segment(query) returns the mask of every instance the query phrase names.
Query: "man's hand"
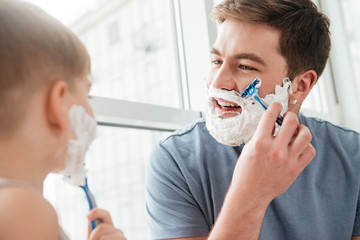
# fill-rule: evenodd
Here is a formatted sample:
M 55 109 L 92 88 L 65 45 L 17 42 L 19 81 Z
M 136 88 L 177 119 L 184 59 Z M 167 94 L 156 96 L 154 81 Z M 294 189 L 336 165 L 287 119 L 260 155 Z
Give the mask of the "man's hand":
M 232 185 L 238 185 L 251 196 L 254 200 L 258 199 L 267 200 L 268 203 L 281 194 L 286 191 L 298 176 L 314 157 L 316 152 L 310 142 L 312 138 L 310 131 L 304 125 L 300 125 L 297 115 L 291 112 L 286 114 L 277 136 L 274 136 L 274 127 L 276 119 L 281 111 L 281 105 L 278 103 L 273 103 L 268 109 L 261 118 L 259 125 L 253 137 L 249 143 L 245 145 L 234 171 L 233 179 Z
M 232 180 L 221 211 L 213 230 L 210 235 L 209 239 L 258 239 L 262 223 L 267 207 L 274 198 L 285 192 L 314 157 L 316 152 L 310 142 L 312 138 L 311 134 L 307 127 L 300 125 L 297 115 L 289 111 L 284 117 L 283 123 L 277 135 L 274 137 L 274 128 L 276 120 L 281 111 L 281 104 L 273 103 L 266 111 L 263 115 L 252 139 L 244 147 L 235 167 Z

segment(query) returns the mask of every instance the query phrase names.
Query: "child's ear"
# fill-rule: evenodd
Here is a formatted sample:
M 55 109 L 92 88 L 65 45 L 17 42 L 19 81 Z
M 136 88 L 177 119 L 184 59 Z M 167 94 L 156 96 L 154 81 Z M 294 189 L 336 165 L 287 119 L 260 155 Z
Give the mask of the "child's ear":
M 68 122 L 68 97 L 69 93 L 68 86 L 66 82 L 62 81 L 55 81 L 51 86 L 48 92 L 46 111 L 47 118 L 50 125 L 58 129 L 59 130 L 63 130 L 67 128 Z
M 312 88 L 315 84 L 317 80 L 317 75 L 315 71 L 311 70 L 309 70 L 297 76 L 292 82 L 292 94 L 290 97 L 290 102 L 296 101 L 295 102 L 300 105 L 309 93 Z

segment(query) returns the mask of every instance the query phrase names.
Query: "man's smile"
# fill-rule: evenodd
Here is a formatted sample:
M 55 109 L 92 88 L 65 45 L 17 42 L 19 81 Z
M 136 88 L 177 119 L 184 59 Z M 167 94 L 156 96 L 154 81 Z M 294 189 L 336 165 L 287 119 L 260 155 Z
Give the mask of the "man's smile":
M 214 98 L 214 100 L 216 104 L 216 108 L 215 110 L 218 116 L 219 115 L 221 117 L 230 117 L 238 115 L 240 112 L 241 114 L 242 109 L 239 105 L 233 102 L 225 100 L 221 98 Z

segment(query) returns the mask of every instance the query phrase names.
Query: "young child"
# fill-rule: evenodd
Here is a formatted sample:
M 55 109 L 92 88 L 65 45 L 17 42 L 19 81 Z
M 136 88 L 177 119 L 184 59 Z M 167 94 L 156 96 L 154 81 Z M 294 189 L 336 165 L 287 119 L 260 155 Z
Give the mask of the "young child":
M 76 162 L 82 163 L 84 154 L 91 141 L 96 124 L 93 113 L 88 101 L 90 62 L 89 56 L 85 48 L 78 38 L 66 27 L 40 9 L 28 3 L 15 0 L 0 0 L 0 214 L 0 239 L 13 240 L 18 239 L 37 240 L 68 239 L 58 224 L 56 212 L 49 202 L 43 196 L 43 181 L 50 172 L 63 172 Z M 114 227 L 109 213 L 101 209 L 94 209 L 88 216 L 89 220 L 99 219 L 103 222 L 95 228 L 89 235 L 89 239 L 125 239 L 123 233 Z

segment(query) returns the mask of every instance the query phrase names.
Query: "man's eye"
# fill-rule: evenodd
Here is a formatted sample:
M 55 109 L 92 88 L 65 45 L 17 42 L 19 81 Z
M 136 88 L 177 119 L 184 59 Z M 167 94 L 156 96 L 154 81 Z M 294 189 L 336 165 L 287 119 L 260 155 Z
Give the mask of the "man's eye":
M 239 68 L 242 70 L 255 70 L 257 69 L 244 65 L 239 65 Z

